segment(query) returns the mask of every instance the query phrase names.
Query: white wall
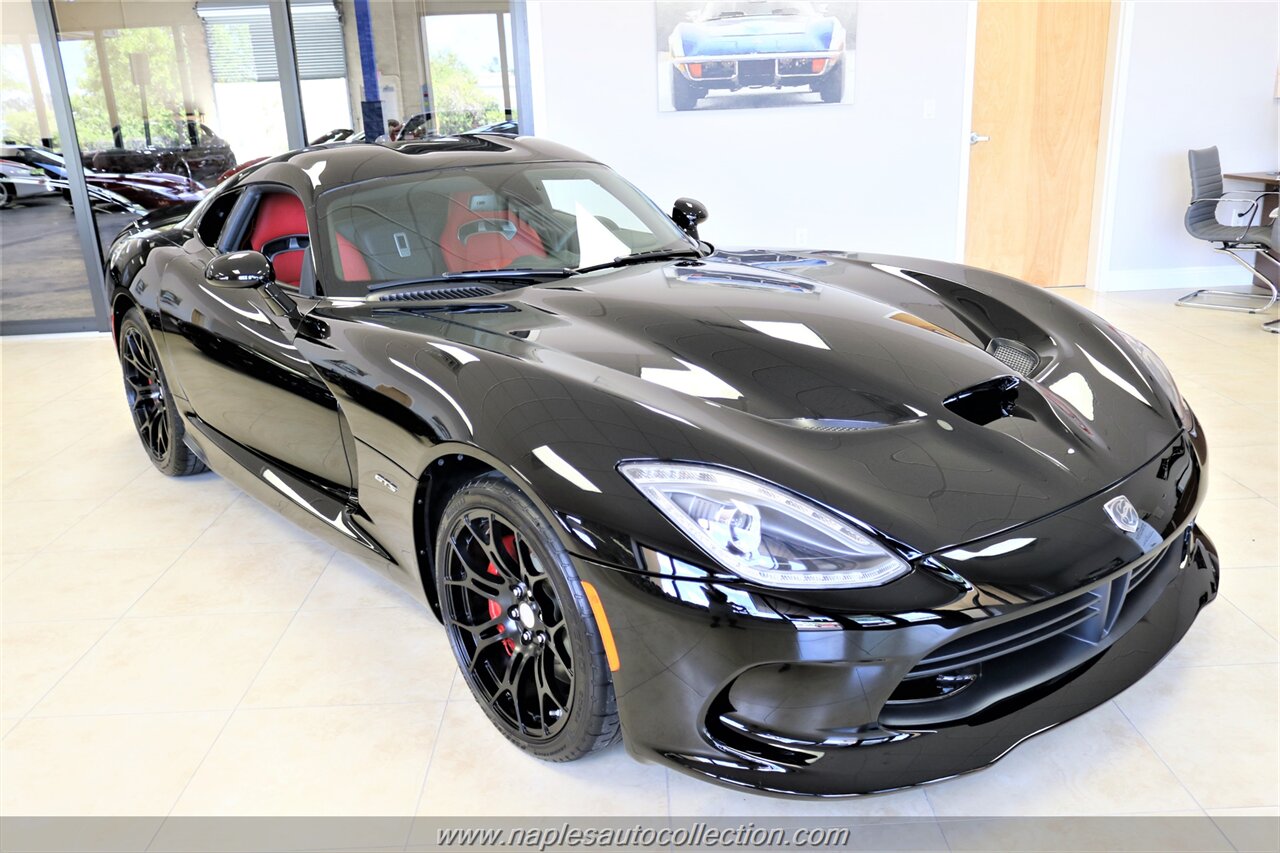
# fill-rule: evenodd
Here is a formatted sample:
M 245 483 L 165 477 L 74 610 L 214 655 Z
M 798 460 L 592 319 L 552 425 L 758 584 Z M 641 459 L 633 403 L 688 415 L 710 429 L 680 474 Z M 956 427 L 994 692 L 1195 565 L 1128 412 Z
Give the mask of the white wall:
M 971 4 L 962 2 L 861 2 L 852 105 L 658 114 L 654 7 L 648 0 L 529 0 L 533 101 L 537 133 L 577 148 L 612 165 L 663 206 L 682 194 L 701 199 L 712 212 L 703 234 L 713 242 L 881 251 L 957 260 L 967 177 L 962 140 L 967 135 Z M 1185 233 L 1181 220 L 1189 197 L 1186 149 L 1217 144 L 1227 170 L 1275 169 L 1279 163 L 1275 84 L 1280 41 L 1276 4 L 1267 2 L 1144 2 L 1118 5 L 1124 24 L 1115 73 L 1112 157 L 1107 161 L 1096 287 L 1108 289 L 1246 284 L 1248 274 Z M 934 118 L 924 118 L 930 101 Z
M 968 130 L 964 110 L 968 4 L 959 2 L 863 2 L 859 8 L 853 104 L 687 113 L 658 113 L 654 4 L 637 0 L 592 1 L 529 0 L 533 100 L 536 132 L 607 162 L 664 207 L 683 194 L 706 203 L 712 216 L 703 229 L 704 238 L 729 245 L 803 246 L 893 252 L 948 259 L 956 257 L 957 212 L 963 181 L 960 138 Z M 934 118 L 924 118 L 927 100 L 932 102 Z
M 1248 283 L 1249 273 L 1185 233 L 1182 217 L 1190 197 L 1187 149 L 1218 145 L 1225 171 L 1275 170 L 1278 165 L 1276 78 L 1280 49 L 1278 4 L 1262 2 L 1149 2 L 1128 4 L 1127 51 L 1122 42 L 1116 99 L 1118 127 L 1110 166 L 1115 189 L 1110 198 L 1111 244 L 1105 247 L 1096 285 L 1102 290 L 1156 287 L 1186 287 Z M 1261 190 L 1260 185 L 1235 184 L 1228 188 Z

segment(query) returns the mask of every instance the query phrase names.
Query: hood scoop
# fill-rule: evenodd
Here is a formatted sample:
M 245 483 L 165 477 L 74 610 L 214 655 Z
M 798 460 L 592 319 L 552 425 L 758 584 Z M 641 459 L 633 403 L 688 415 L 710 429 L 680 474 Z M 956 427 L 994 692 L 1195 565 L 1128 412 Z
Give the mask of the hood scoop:
M 496 294 L 498 290 L 489 286 L 472 284 L 462 285 L 440 284 L 405 290 L 376 297 L 378 302 L 434 301 L 475 299 Z
M 1015 411 L 1021 380 L 1015 376 L 1001 376 L 957 392 L 943 400 L 944 406 L 955 414 L 975 424 L 982 426 L 1012 415 Z
M 1024 376 L 1033 376 L 1041 361 L 1040 355 L 1034 350 L 1019 341 L 1001 337 L 996 337 L 991 339 L 986 348 L 987 352 L 1013 370 Z

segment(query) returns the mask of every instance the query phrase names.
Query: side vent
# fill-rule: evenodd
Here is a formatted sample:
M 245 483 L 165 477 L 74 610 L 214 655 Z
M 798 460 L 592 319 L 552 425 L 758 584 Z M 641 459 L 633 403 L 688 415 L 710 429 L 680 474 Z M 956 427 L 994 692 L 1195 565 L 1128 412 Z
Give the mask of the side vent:
M 1040 363 L 1040 356 L 1029 347 L 1015 340 L 999 337 L 991 339 L 985 350 L 994 357 L 1019 374 L 1025 376 L 1031 377 Z
M 984 425 L 1013 414 L 1021 381 L 1017 376 L 1002 376 L 957 392 L 944 400 L 944 405 L 955 414 L 975 424 Z
M 482 285 L 465 285 L 459 286 L 448 285 L 435 287 L 425 287 L 418 289 L 407 290 L 379 296 L 377 302 L 431 301 L 475 299 L 496 294 L 498 291 L 493 288 Z

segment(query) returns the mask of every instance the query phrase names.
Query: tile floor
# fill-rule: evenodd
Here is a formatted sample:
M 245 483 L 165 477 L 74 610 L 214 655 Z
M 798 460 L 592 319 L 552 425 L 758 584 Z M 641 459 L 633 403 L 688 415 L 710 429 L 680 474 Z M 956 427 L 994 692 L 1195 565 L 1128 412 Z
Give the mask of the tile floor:
M 1096 296 L 1077 289 L 1065 292 L 1151 344 L 1166 359 L 1207 427 L 1212 450 L 1211 497 L 1202 518 L 1226 561 L 1221 594 L 1174 653 L 1143 681 L 1095 711 L 1022 745 L 994 768 L 931 786 L 856 800 L 796 803 L 725 790 L 629 758 L 620 747 L 571 765 L 541 765 L 505 745 L 457 679 L 441 629 L 425 609 L 357 563 L 272 515 L 213 474 L 172 481 L 154 471 L 143 456 L 126 413 L 110 343 L 105 336 L 3 340 L 3 668 L 0 683 L 0 813 L 115 815 L 242 814 L 461 815 L 494 810 L 492 766 L 500 766 L 555 795 L 557 812 L 572 815 L 1060 815 L 1148 813 L 1277 814 L 1277 355 L 1280 338 L 1259 331 L 1259 317 L 1172 308 L 1170 292 Z M 496 807 L 520 810 L 519 798 Z

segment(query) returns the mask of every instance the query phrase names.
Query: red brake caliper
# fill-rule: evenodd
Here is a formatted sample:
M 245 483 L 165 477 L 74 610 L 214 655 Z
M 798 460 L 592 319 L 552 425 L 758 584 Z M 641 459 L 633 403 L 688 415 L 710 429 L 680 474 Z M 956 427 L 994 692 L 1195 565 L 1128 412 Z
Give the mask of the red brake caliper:
M 514 539 L 514 534 L 509 534 L 501 538 L 502 547 L 512 559 L 516 558 Z M 491 619 L 498 619 L 503 613 L 502 606 L 496 599 L 490 599 L 488 603 L 488 612 Z M 509 639 L 503 639 L 502 644 L 506 653 L 509 657 L 514 653 L 515 645 L 514 641 Z M 494 562 L 490 562 L 487 568 L 488 574 L 496 576 L 500 574 Z M 498 629 L 499 633 L 505 632 L 505 626 L 499 624 Z

